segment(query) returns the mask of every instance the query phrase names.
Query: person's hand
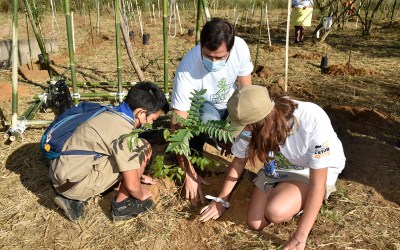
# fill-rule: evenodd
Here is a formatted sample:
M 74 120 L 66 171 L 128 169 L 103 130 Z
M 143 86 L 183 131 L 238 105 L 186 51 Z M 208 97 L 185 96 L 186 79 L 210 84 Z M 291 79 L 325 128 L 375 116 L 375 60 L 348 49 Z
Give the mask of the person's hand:
M 200 220 L 201 222 L 205 222 L 211 219 L 215 220 L 219 218 L 225 212 L 225 208 L 221 203 L 217 202 L 213 202 L 209 205 L 208 205 L 201 209 L 200 213 L 201 215 Z
M 141 199 L 139 200 L 143 201 L 147 199 L 152 196 L 152 194 L 148 189 L 144 188 L 142 188 L 142 193 L 143 195 Z
M 200 176 L 199 175 L 186 172 L 185 177 L 185 189 L 186 193 L 185 198 L 190 201 L 193 206 L 197 205 L 200 199 L 203 204 L 204 201 L 204 196 L 201 188 L 201 184 L 208 185 L 210 184 L 207 182 Z
M 145 175 L 142 175 L 140 179 L 143 184 L 145 184 L 154 185 L 155 183 L 154 179 L 149 176 Z
M 222 141 L 219 141 L 218 144 L 220 148 L 220 155 L 223 156 L 229 156 L 231 154 L 232 142 L 228 141 L 226 143 Z
M 306 240 L 302 241 L 297 240 L 295 234 L 293 234 L 289 241 L 286 243 L 283 249 L 284 250 L 301 250 L 305 249 L 306 244 Z

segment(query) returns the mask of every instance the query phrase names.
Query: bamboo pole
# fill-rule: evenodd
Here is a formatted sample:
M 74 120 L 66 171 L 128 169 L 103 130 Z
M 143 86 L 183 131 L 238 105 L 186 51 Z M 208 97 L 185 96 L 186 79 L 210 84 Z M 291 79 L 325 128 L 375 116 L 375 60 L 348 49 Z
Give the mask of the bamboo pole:
M 288 62 L 289 44 L 289 34 L 290 24 L 291 6 L 291 0 L 288 0 L 288 4 L 287 11 L 288 11 L 287 18 L 287 25 L 286 38 L 286 42 L 285 59 L 285 82 L 284 91 L 288 92 L 287 91 L 288 83 Z
M 53 77 L 51 69 L 49 63 L 49 61 L 45 46 L 44 45 L 44 40 L 39 32 L 37 27 L 35 23 L 31 8 L 29 3 L 28 0 L 24 0 L 24 3 L 29 17 L 33 32 L 34 32 L 36 39 L 40 49 L 42 55 L 44 60 L 47 67 L 48 72 L 51 80 Z
M 52 15 L 52 31 L 54 34 L 54 24 L 56 25 L 57 29 L 58 33 L 59 32 L 59 28 L 56 17 L 56 13 L 55 6 L 53 4 L 53 0 L 50 0 L 50 4 Z
M 202 2 L 202 4 L 204 11 L 205 16 L 207 21 L 211 20 L 211 17 L 208 5 L 207 0 L 201 0 Z
M 168 6 L 167 8 L 168 3 L 167 0 L 163 0 L 163 31 L 164 59 L 164 92 L 167 98 L 169 97 L 168 78 L 168 70 L 169 66 L 168 55 L 168 21 L 167 17 L 168 13 Z
M 88 7 L 89 21 L 90 28 L 91 42 L 92 46 L 94 44 L 93 31 L 92 26 L 91 11 L 91 6 L 89 1 Z
M 263 15 L 263 7 L 261 3 L 260 13 L 259 28 L 259 33 L 256 52 L 255 64 L 254 71 L 257 69 L 258 63 L 259 48 L 260 44 L 262 31 Z
M 76 50 L 75 41 L 74 26 L 74 12 L 71 11 L 71 28 L 72 40 L 73 48 L 74 54 Z M 93 43 L 93 36 L 92 38 L 92 45 Z
M 79 101 L 79 94 L 77 89 L 76 80 L 76 75 L 75 56 L 73 46 L 73 40 L 71 24 L 71 17 L 70 4 L 69 0 L 64 0 L 64 5 L 66 20 L 67 34 L 68 44 L 69 56 L 70 62 L 71 76 L 73 91 L 73 96 L 74 102 L 76 105 Z
M 120 26 L 121 28 L 120 21 L 120 13 L 121 15 L 120 6 L 120 0 L 115 0 L 115 22 L 116 40 L 116 44 L 117 64 L 117 68 L 118 88 L 118 93 L 117 97 L 119 102 L 123 102 L 122 89 L 122 61 L 121 40 L 121 31 Z
M 12 27 L 13 25 L 12 36 L 13 39 L 12 44 L 12 98 L 12 115 L 11 119 L 12 121 L 11 126 L 11 130 L 15 130 L 17 128 L 18 116 L 18 0 L 14 0 L 13 3 L 13 18 Z
M 197 9 L 197 15 L 196 20 L 197 18 L 196 25 L 196 39 L 195 44 L 197 45 L 200 41 L 200 25 L 202 9 L 202 0 L 198 0 Z

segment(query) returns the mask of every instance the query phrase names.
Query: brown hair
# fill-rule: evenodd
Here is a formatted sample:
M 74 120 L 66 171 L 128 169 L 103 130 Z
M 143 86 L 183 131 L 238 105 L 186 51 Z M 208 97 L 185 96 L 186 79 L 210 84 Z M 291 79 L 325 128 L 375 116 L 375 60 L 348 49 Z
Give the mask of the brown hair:
M 290 133 L 294 125 L 294 110 L 298 108 L 298 105 L 288 98 L 272 94 L 271 98 L 275 103 L 274 107 L 270 113 L 263 119 L 255 123 L 248 125 L 252 132 L 252 137 L 249 146 L 249 157 L 250 161 L 254 166 L 257 157 L 262 162 L 272 159 L 267 155 L 271 151 L 279 151 L 279 145 L 283 144 Z

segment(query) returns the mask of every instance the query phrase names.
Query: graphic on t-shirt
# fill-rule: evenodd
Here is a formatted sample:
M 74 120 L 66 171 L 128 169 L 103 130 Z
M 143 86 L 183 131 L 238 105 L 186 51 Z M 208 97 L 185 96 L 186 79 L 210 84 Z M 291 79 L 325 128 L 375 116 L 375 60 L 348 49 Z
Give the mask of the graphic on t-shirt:
M 288 160 L 287 159 L 282 153 L 277 152 L 276 154 L 275 152 L 274 158 L 275 164 L 275 168 L 280 169 L 286 169 L 303 170 L 304 168 L 305 167 L 298 166 L 294 164 L 293 164 Z
M 328 142 L 325 142 L 321 145 L 316 145 L 315 147 L 315 151 L 313 157 L 314 158 L 321 158 L 330 155 L 330 150 Z
M 224 102 L 228 96 L 229 92 L 229 87 L 227 83 L 227 79 L 225 78 L 221 78 L 223 79 L 219 80 L 217 85 L 218 89 L 217 93 L 211 95 L 211 99 L 214 104 L 215 102 L 215 104 Z

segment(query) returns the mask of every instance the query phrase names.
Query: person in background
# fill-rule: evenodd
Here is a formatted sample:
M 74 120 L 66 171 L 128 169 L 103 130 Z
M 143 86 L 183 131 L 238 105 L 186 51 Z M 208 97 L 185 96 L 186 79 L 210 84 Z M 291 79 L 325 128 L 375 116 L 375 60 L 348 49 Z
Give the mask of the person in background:
M 295 43 L 302 43 L 304 39 L 305 31 L 305 27 L 307 27 L 311 26 L 313 7 L 314 4 L 312 0 L 293 0 L 292 5 L 291 22 L 295 29 Z
M 141 187 L 141 183 L 154 184 L 152 178 L 143 174 L 146 166 L 150 159 L 152 153 L 150 144 L 143 139 L 139 140 L 138 145 L 131 151 L 128 146 L 127 139 L 120 139 L 125 135 L 131 133 L 133 129 L 141 127 L 145 123 L 152 123 L 163 113 L 168 112 L 169 106 L 164 93 L 160 87 L 151 82 L 139 82 L 130 89 L 124 102 L 119 105 L 117 110 L 121 115 L 114 112 L 106 111 L 78 126 L 75 132 L 65 143 L 63 151 L 92 151 L 98 153 L 95 157 L 91 154 L 81 155 L 62 155 L 58 158 L 50 161 L 49 175 L 57 194 L 54 200 L 55 203 L 71 221 L 75 221 L 83 217 L 86 202 L 89 198 L 102 193 L 119 181 L 119 189 L 111 204 L 111 216 L 113 220 L 122 220 L 130 218 L 153 208 L 154 204 L 149 190 Z
M 206 100 L 204 104 L 201 120 L 203 122 L 210 120 L 225 120 L 228 115 L 226 104 L 229 98 L 236 89 L 248 85 L 252 84 L 251 75 L 253 68 L 249 48 L 244 40 L 236 36 L 233 25 L 226 20 L 221 18 L 214 18 L 206 22 L 201 32 L 200 39 L 200 44 L 191 49 L 183 58 L 178 67 L 174 81 L 174 85 L 172 93 L 171 104 L 172 109 L 175 114 L 183 118 L 187 118 L 191 103 L 190 97 L 193 90 L 207 90 L 204 96 Z M 183 155 L 178 155 L 178 161 L 180 165 L 185 171 L 185 191 L 186 199 L 190 200 L 192 205 L 196 205 L 199 200 L 204 201 L 201 184 L 208 184 L 202 177 L 197 174 L 192 164 Z M 193 152 L 202 152 L 204 144 L 207 138 L 203 134 L 190 141 L 190 146 Z M 180 128 L 179 124 L 176 124 L 174 117 L 172 117 L 171 128 Z
M 271 100 L 268 91 L 265 87 L 253 85 L 235 91 L 229 100 L 227 106 L 232 126 L 237 129 L 235 135 L 235 141 L 232 147 L 232 152 L 235 157 L 230 165 L 221 191 L 211 204 L 204 207 L 200 212 L 200 222 L 219 218 L 229 206 L 228 200 L 232 191 L 243 171 L 248 160 L 255 166 L 257 161 L 261 161 L 262 166 L 254 182 L 256 186 L 251 196 L 247 217 L 247 222 L 250 229 L 259 231 L 270 225 L 287 221 L 297 214 L 302 213 L 298 226 L 282 249 L 304 249 L 309 235 L 324 199 L 336 190 L 335 184 L 338 177 L 345 165 L 345 157 L 342 145 L 336 134 L 326 113 L 318 106 L 312 103 L 293 100 L 286 97 L 272 96 Z

